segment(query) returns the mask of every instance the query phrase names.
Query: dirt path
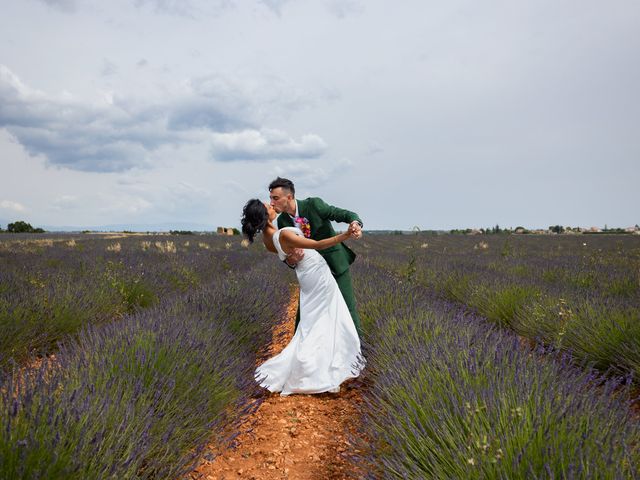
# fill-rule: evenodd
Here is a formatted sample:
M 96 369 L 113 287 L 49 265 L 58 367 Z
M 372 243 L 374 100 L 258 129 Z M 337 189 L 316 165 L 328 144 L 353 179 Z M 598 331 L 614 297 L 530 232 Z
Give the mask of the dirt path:
M 249 417 L 236 441 L 236 447 L 222 452 L 211 461 L 205 460 L 187 477 L 193 479 L 270 479 L 279 478 L 300 480 L 356 478 L 360 477 L 346 461 L 345 454 L 354 452 L 354 447 L 349 443 L 347 431 L 354 433 L 358 418 L 357 405 L 361 400 L 357 378 L 342 384 L 340 393 L 327 393 L 311 395 L 293 395 L 282 397 L 278 394 L 266 392 L 267 397 L 258 410 Z M 294 291 L 287 309 L 287 319 L 274 328 L 268 354 L 259 363 L 280 352 L 293 336 L 297 304 L 298 291 Z M 215 452 L 217 448 L 212 444 L 208 450 Z

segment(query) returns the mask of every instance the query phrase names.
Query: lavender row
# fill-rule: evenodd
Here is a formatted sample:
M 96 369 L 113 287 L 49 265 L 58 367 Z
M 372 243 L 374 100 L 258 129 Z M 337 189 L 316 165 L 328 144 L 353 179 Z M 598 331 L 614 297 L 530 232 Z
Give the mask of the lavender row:
M 253 379 L 256 357 L 261 350 L 275 320 L 282 315 L 288 298 L 288 277 L 272 275 L 274 259 L 254 258 L 253 265 L 240 272 L 208 279 L 206 283 L 183 294 L 162 298 L 153 306 L 106 324 L 85 326 L 76 336 L 67 338 L 53 361 L 45 361 L 38 369 L 20 369 L 3 379 L 0 388 L 0 478 L 96 478 L 175 478 L 191 470 L 212 434 L 219 435 L 258 403 L 249 402 L 257 387 Z M 217 441 L 224 442 L 231 438 L 219 437 Z
M 602 377 L 594 371 L 575 367 L 567 355 L 523 349 L 516 335 L 470 313 L 456 304 L 444 302 L 426 288 L 404 281 L 362 260 L 352 271 L 365 333 L 363 345 L 368 363 L 364 380 L 361 436 L 370 440 L 361 446 L 366 452 L 353 460 L 370 468 L 370 478 L 454 478 L 477 479 L 594 478 L 613 479 L 637 477 L 640 463 L 640 424 L 630 413 L 631 394 L 623 378 Z
M 621 374 L 631 373 L 638 378 L 640 373 L 640 238 L 608 236 L 541 237 L 499 236 L 472 237 L 415 235 L 401 236 L 369 237 L 366 243 L 356 247 L 363 257 L 411 282 L 425 286 L 446 300 L 458 302 L 501 326 L 509 327 L 521 335 L 563 350 L 592 363 L 602 370 L 612 369 Z
M 9 368 L 12 359 L 20 363 L 33 351 L 45 354 L 55 351 L 56 341 L 88 324 L 98 324 L 117 319 L 132 312 L 149 307 L 170 296 L 178 295 L 220 276 L 244 269 L 262 253 L 256 248 L 248 249 L 240 244 L 240 240 L 209 236 L 143 236 L 116 238 L 95 238 L 91 236 L 39 236 L 35 239 L 3 234 L 0 244 L 0 370 Z

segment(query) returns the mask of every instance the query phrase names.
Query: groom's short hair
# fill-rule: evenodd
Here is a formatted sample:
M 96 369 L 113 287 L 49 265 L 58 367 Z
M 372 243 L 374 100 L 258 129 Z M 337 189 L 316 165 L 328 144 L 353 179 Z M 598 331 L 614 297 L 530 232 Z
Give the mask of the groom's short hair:
M 269 192 L 276 188 L 281 188 L 289 190 L 294 197 L 295 195 L 295 188 L 293 182 L 285 178 L 278 177 L 270 183 L 269 188 Z

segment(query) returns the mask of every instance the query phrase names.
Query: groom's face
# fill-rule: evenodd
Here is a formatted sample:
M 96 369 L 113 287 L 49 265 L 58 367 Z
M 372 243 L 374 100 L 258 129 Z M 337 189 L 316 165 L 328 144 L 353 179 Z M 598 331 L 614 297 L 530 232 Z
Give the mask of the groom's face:
M 287 211 L 288 205 L 293 200 L 293 196 L 288 190 L 279 187 L 273 188 L 270 192 L 270 202 L 273 207 L 278 214 Z

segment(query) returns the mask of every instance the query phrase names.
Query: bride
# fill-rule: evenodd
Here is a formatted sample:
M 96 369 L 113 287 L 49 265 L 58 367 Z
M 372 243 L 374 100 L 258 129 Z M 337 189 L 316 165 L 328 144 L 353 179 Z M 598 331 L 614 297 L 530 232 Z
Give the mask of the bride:
M 366 361 L 361 355 L 359 338 L 348 308 L 326 261 L 316 250 L 328 248 L 351 237 L 349 232 L 318 241 L 303 237 L 302 231 L 295 227 L 285 227 L 279 230 L 274 227 L 273 222 L 277 215 L 272 206 L 257 199 L 252 199 L 243 207 L 242 230 L 251 243 L 258 232 L 263 231 L 263 241 L 267 249 L 278 254 L 282 261 L 296 248 L 305 249 L 304 256 L 295 269 L 300 288 L 300 322 L 294 336 L 281 353 L 271 358 L 258 367 L 255 372 L 256 381 L 271 392 L 280 392 L 282 396 L 297 393 L 310 394 L 326 392 L 339 392 L 341 383 L 348 379 L 358 377 Z

